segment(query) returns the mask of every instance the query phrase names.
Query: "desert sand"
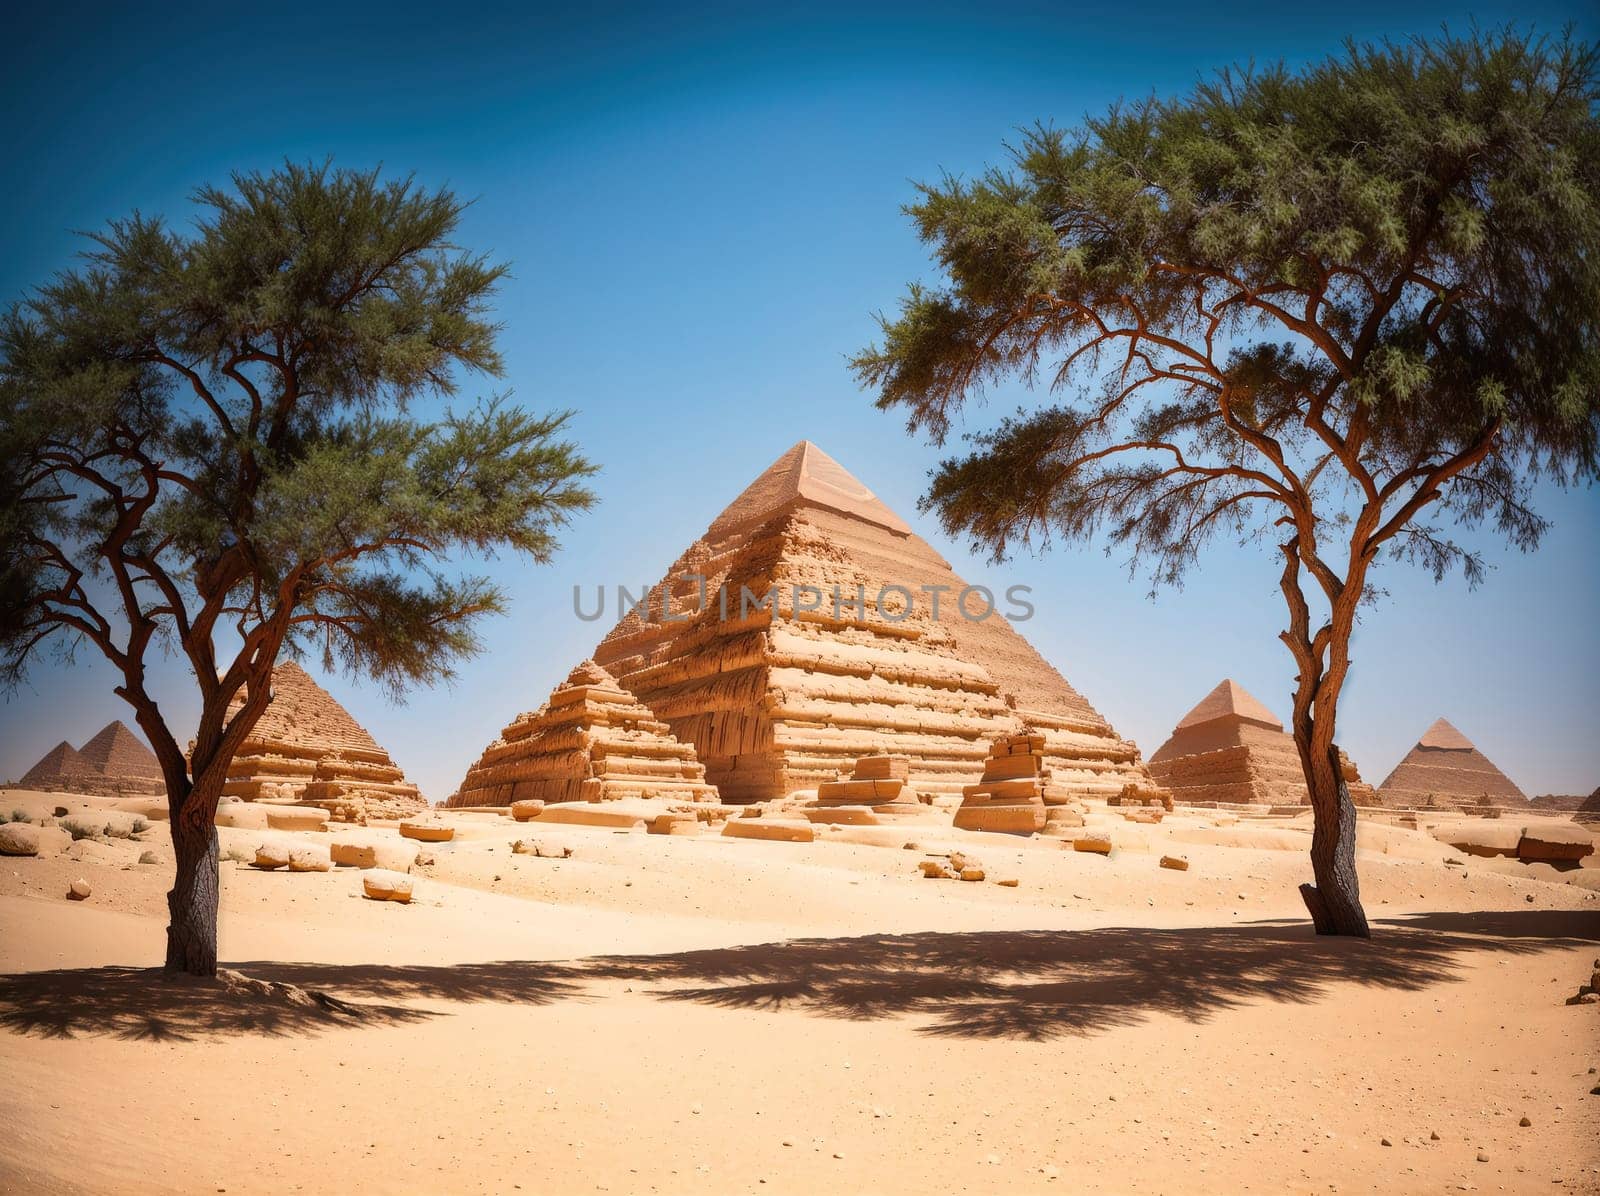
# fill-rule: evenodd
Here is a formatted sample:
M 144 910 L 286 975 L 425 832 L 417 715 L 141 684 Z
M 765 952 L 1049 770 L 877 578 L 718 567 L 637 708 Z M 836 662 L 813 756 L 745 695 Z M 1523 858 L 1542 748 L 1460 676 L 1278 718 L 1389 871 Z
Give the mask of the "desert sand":
M 812 843 L 735 839 L 704 823 L 687 833 L 516 820 L 494 810 L 432 813 L 455 833 L 447 843 L 404 839 L 394 825 L 292 831 L 223 827 L 221 953 L 224 964 L 267 990 L 160 980 L 171 851 L 164 823 L 138 826 L 124 801 L 8 791 L 0 804 L 46 820 L 58 804 L 113 828 L 79 842 L 46 825 L 38 857 L 0 857 L 0 1186 L 8 1191 L 1071 1192 L 1600 1191 L 1600 1005 L 1566 1005 L 1600 958 L 1600 871 L 1466 855 L 1421 829 L 1362 820 L 1363 895 L 1376 924 L 1372 942 L 1315 939 L 1294 887 L 1308 876 L 1308 817 L 1252 818 L 1182 807 L 1155 825 L 1090 806 L 1087 828 L 1113 837 L 1111 855 L 1072 850 L 1071 841 L 957 830 L 945 825 L 816 826 Z M 247 863 L 262 842 L 326 851 L 328 842 L 373 845 L 379 864 L 411 868 L 412 902 L 363 900 L 362 870 L 262 871 Z M 925 880 L 919 862 L 953 851 L 977 857 L 984 881 Z

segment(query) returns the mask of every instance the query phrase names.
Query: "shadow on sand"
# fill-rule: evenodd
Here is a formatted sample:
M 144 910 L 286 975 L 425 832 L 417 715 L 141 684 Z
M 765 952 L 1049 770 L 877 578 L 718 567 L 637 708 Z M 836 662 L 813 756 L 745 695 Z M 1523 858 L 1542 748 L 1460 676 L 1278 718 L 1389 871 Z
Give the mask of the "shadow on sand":
M 489 1001 L 535 1005 L 587 997 L 596 982 L 648 983 L 657 997 L 736 1009 L 789 1010 L 852 1020 L 915 1016 L 923 1033 L 950 1037 L 1042 1039 L 1099 1032 L 1161 1011 L 1197 1021 L 1247 1000 L 1312 1002 L 1340 983 L 1409 990 L 1456 979 L 1462 956 L 1474 952 L 1521 954 L 1600 941 L 1600 916 L 1579 910 L 1423 915 L 1381 923 L 1374 940 L 1319 939 L 1301 923 L 1276 922 L 1175 929 L 1109 928 L 1078 931 L 935 933 L 811 939 L 660 955 L 598 957 L 565 963 L 510 961 L 440 966 L 332 965 L 258 961 L 233 965 L 256 985 L 166 982 L 158 971 L 111 967 L 0 975 L 0 1028 L 40 1036 L 106 1035 L 128 1039 L 177 1040 L 232 1034 L 295 1035 L 343 1026 L 404 1024 L 438 1016 L 441 1011 L 410 1004 Z

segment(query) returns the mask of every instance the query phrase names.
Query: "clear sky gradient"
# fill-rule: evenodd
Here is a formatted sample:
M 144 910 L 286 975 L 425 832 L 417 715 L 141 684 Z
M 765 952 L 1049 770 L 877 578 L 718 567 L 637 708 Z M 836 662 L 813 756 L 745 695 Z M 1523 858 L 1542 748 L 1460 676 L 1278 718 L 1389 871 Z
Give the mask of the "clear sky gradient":
M 563 15 L 529 7 L 276 5 L 235 17 L 225 7 L 24 5 L 9 18 L 0 64 L 6 185 L 0 189 L 0 294 L 11 299 L 72 262 L 74 234 L 136 209 L 187 222 L 193 187 L 288 158 L 407 172 L 475 198 L 460 240 L 514 263 L 499 306 L 510 389 L 528 406 L 575 408 L 574 436 L 601 467 L 599 507 L 573 528 L 554 567 L 493 561 L 515 603 L 456 681 L 391 706 L 373 686 L 323 679 L 434 800 L 448 796 L 483 745 L 517 712 L 536 707 L 605 630 L 572 615 L 572 586 L 651 583 L 749 480 L 798 439 L 815 440 L 917 527 L 971 582 L 1032 585 L 1038 614 L 1020 629 L 1117 727 L 1151 753 L 1194 702 L 1230 675 L 1284 717 L 1294 669 L 1276 634 L 1285 621 L 1269 551 L 1223 546 L 1182 589 L 1146 599 L 1146 587 L 1098 548 L 1062 548 L 991 569 L 945 538 L 914 508 L 939 451 L 911 438 L 854 386 L 844 359 L 876 336 L 873 317 L 930 267 L 901 210 L 917 179 L 982 170 L 1019 126 L 1042 120 L 1066 126 L 1122 97 L 1177 92 L 1229 62 L 1317 59 L 1342 41 L 1520 21 L 1600 37 L 1596 8 L 1584 2 L 1478 6 L 1359 2 L 1336 5 L 992 5 L 637 7 L 574 6 Z M 1446 715 L 1530 793 L 1591 791 L 1600 781 L 1600 495 L 1587 491 L 1543 496 L 1554 529 L 1535 556 L 1486 547 L 1494 570 L 1479 591 L 1395 567 L 1380 579 L 1391 595 L 1363 616 L 1339 736 L 1368 779 L 1378 783 L 1435 717 Z M 113 671 L 85 649 L 72 667 L 45 660 L 26 689 L 0 706 L 0 778 L 16 777 L 61 738 L 77 744 L 128 709 L 112 695 Z M 169 717 L 187 730 L 197 710 L 174 659 L 159 669 Z M 969 428 L 1023 399 L 999 393 Z

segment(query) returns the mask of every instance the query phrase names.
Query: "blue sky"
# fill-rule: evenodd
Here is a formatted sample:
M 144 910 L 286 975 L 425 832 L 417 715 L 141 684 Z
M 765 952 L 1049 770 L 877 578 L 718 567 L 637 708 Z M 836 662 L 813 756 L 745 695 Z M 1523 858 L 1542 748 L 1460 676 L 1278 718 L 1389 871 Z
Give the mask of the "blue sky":
M 1039 612 L 1022 630 L 1117 727 L 1152 753 L 1185 711 L 1226 675 L 1285 715 L 1294 669 L 1275 635 L 1285 621 L 1268 552 L 1222 547 L 1184 587 L 1155 599 L 1099 548 L 1062 548 L 991 569 L 946 540 L 914 507 L 938 453 L 871 406 L 844 368 L 910 279 L 929 276 L 926 256 L 900 211 L 917 179 L 982 170 L 1019 126 L 1041 119 L 1066 126 L 1122 97 L 1177 92 L 1229 62 L 1319 58 L 1342 41 L 1520 20 L 1600 37 L 1600 19 L 1586 2 L 1478 7 L 1363 3 L 1122 6 L 1027 5 L 587 6 L 556 14 L 530 7 L 278 6 L 252 20 L 203 9 L 31 5 L 11 16 L 0 60 L 7 184 L 0 192 L 0 294 L 12 298 L 71 262 L 80 230 L 136 209 L 184 222 L 194 186 L 293 157 L 406 172 L 474 198 L 460 240 L 514 264 L 499 305 L 509 388 L 528 406 L 575 408 L 574 436 L 601 467 L 600 506 L 573 529 L 555 566 L 493 562 L 515 601 L 453 686 L 414 692 L 401 707 L 340 676 L 326 681 L 431 796 L 446 797 L 482 746 L 590 651 L 601 627 L 572 616 L 572 585 L 652 582 L 749 479 L 797 439 L 813 439 L 861 478 L 976 582 L 1032 585 Z M 1340 740 L 1376 783 L 1437 715 L 1449 717 L 1529 792 L 1587 792 L 1600 783 L 1599 492 L 1544 495 L 1555 529 L 1531 557 L 1485 545 L 1495 568 L 1480 591 L 1397 568 L 1358 632 Z M 85 651 L 71 669 L 47 661 L 0 711 L 0 777 L 15 777 L 63 737 L 77 743 L 128 710 L 112 694 L 112 671 Z M 176 660 L 160 666 L 164 708 L 184 728 L 195 716 Z M 1002 392 L 970 427 L 1023 397 Z

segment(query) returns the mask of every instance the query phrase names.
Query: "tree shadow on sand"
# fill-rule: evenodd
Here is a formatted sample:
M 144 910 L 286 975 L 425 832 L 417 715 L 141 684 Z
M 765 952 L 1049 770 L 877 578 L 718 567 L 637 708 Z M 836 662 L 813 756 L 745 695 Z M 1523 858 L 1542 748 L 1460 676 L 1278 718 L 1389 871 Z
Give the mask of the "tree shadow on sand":
M 1042 1039 L 1094 1033 L 1163 1012 L 1198 1021 L 1249 999 L 1310 1003 L 1342 983 L 1407 991 L 1457 979 L 1467 953 L 1524 954 L 1600 941 L 1600 915 L 1557 910 L 1425 915 L 1384 923 L 1372 941 L 1319 938 L 1303 923 L 1267 922 L 1220 927 L 935 933 L 808 939 L 661 955 L 612 956 L 562 963 L 511 961 L 454 965 L 333 965 L 259 961 L 233 965 L 251 980 L 233 986 L 164 981 L 156 970 L 100 968 L 0 975 L 0 1028 L 55 1038 L 86 1034 L 157 1040 L 240 1034 L 301 1035 L 337 1027 L 405 1024 L 440 1015 L 411 1003 L 496 1002 L 535 1005 L 592 997 L 597 982 L 652 984 L 654 996 L 736 1009 L 782 1010 L 855 1020 L 908 1017 L 926 1020 L 920 1031 L 941 1037 Z

